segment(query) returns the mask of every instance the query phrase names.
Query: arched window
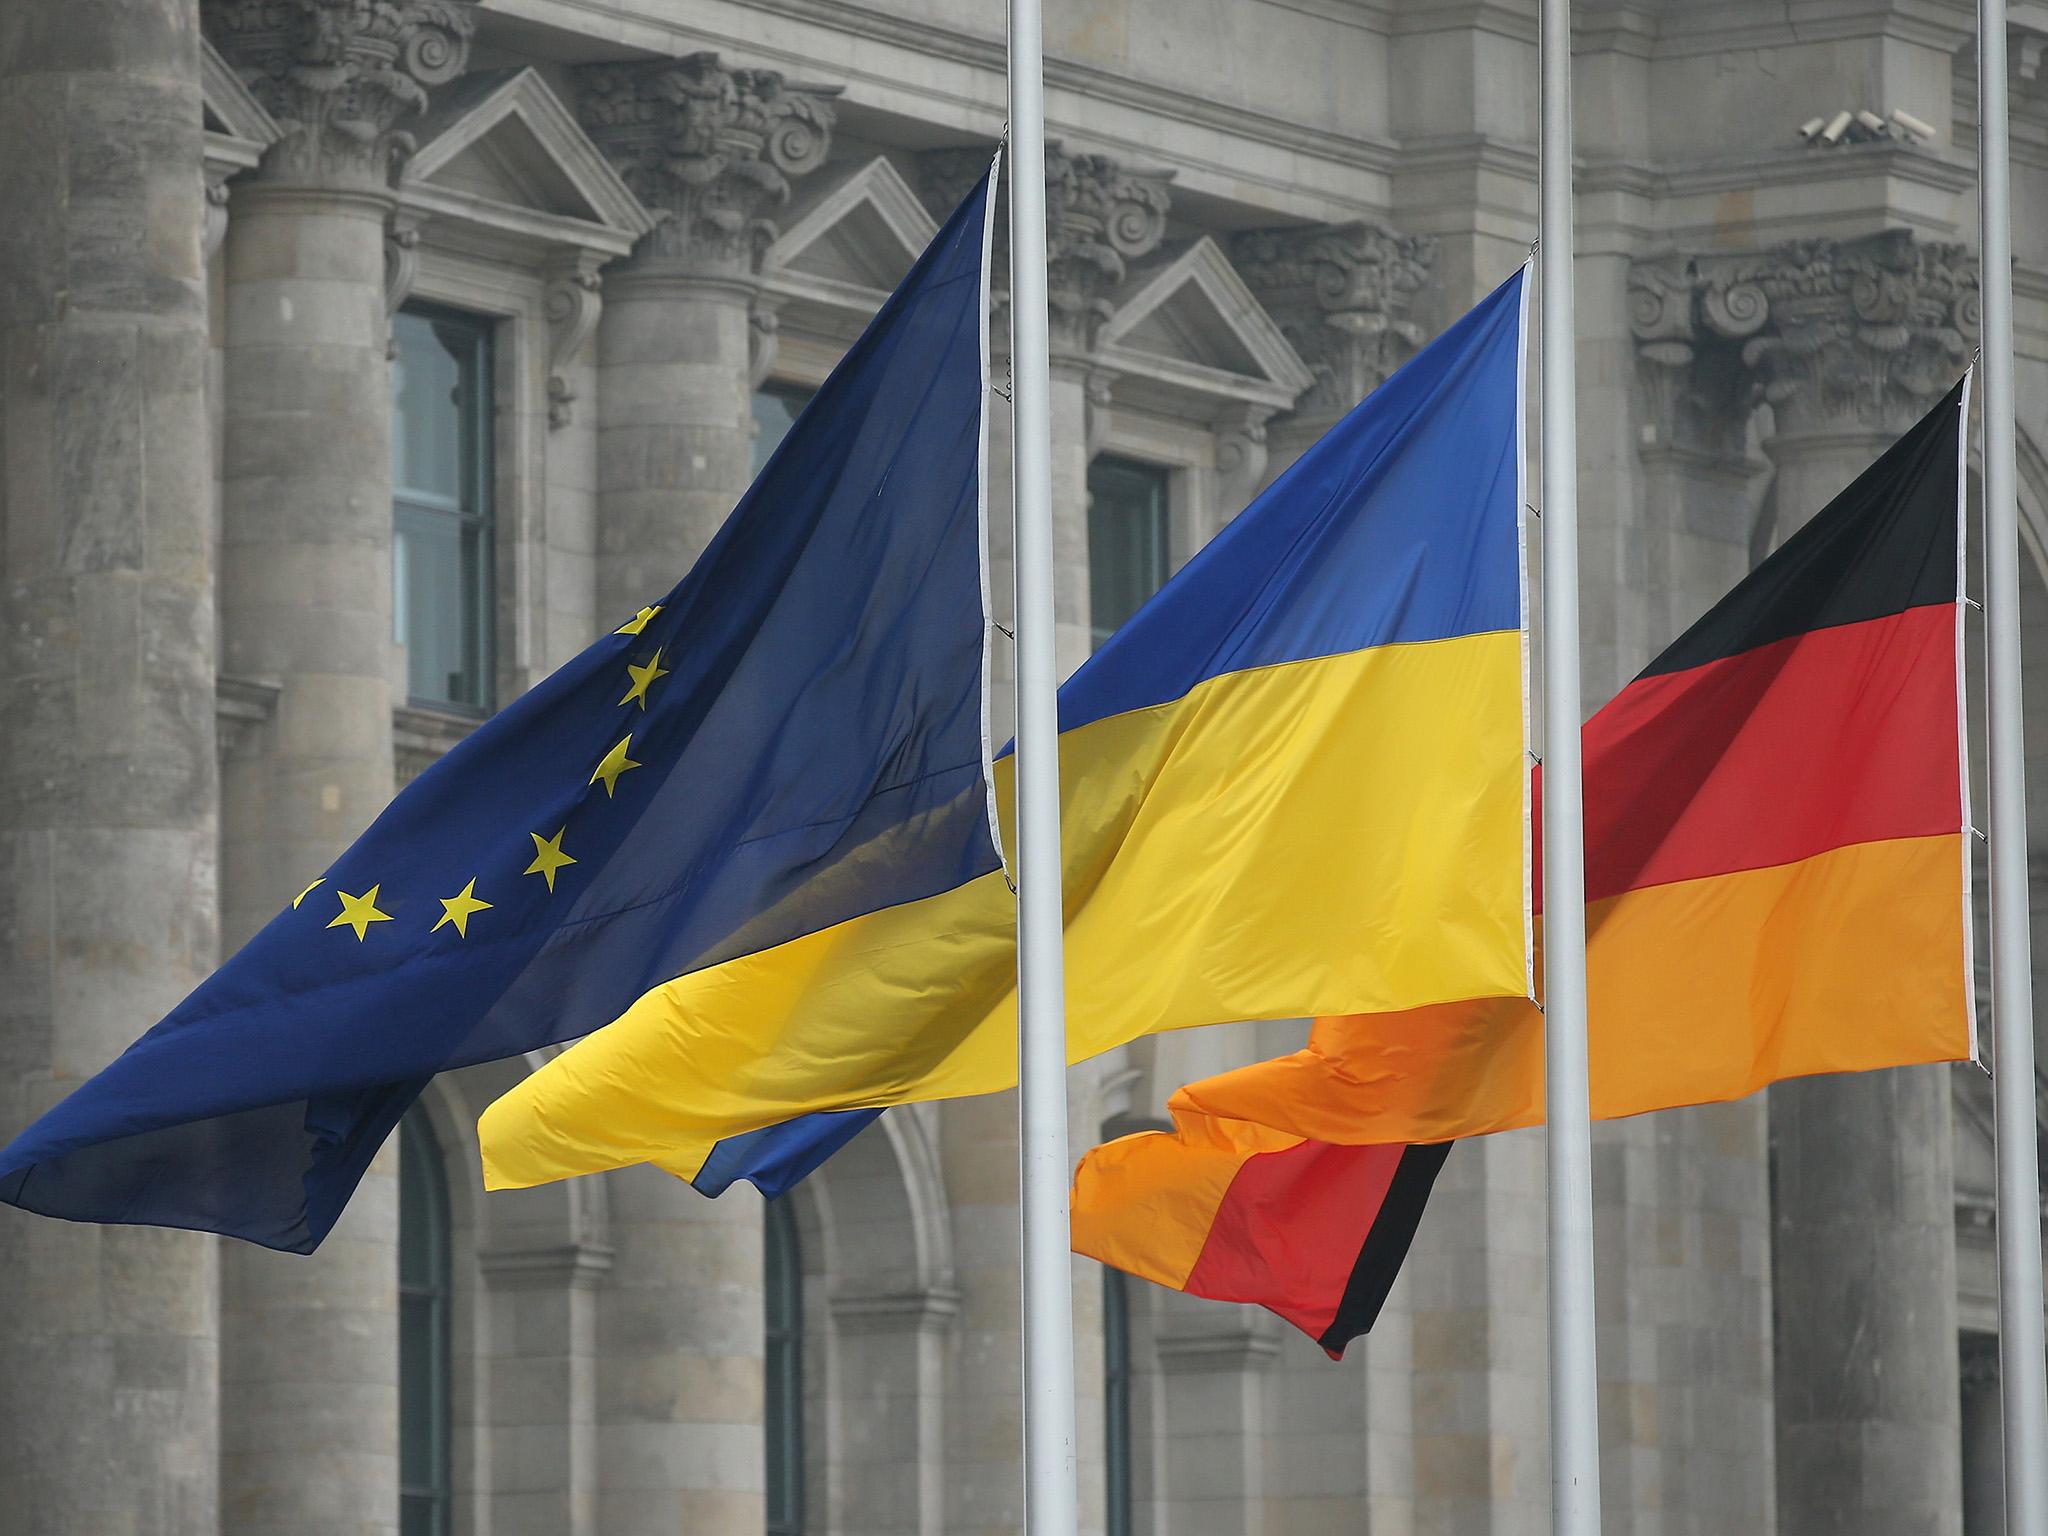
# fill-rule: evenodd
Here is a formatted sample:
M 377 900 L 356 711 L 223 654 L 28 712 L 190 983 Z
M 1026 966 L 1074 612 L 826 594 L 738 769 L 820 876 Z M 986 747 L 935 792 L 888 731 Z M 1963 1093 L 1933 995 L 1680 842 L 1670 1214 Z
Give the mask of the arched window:
M 1131 1416 L 1131 1357 L 1129 1279 L 1124 1272 L 1104 1266 L 1102 1318 L 1103 1326 L 1106 1521 L 1106 1536 L 1132 1536 L 1134 1515 Z
M 417 1109 L 406 1116 L 400 1127 L 399 1331 L 401 1536 L 447 1536 L 451 1529 L 450 1380 L 450 1232 L 447 1189 L 439 1148 L 424 1115 Z
M 804 1530 L 803 1335 L 802 1270 L 794 1203 L 786 1198 L 768 1203 L 765 1216 L 764 1273 L 765 1313 L 764 1358 L 765 1384 L 764 1417 L 766 1460 L 766 1536 L 801 1536 Z

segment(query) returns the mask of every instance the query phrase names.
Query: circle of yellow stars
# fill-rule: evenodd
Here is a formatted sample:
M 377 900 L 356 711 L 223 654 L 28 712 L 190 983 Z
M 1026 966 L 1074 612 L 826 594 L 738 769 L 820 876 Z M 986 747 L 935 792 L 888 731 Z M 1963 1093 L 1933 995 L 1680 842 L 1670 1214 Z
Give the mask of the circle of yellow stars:
M 352 930 L 358 943 L 364 942 L 372 925 L 394 921 L 392 915 L 380 909 L 381 884 L 357 895 L 335 888 L 341 910 L 324 926 Z M 542 877 L 550 894 L 554 894 L 558 872 L 579 861 L 562 847 L 568 829 L 565 824 L 548 837 L 539 832 L 530 832 L 535 854 L 522 875 Z M 456 895 L 437 898 L 443 911 L 429 933 L 452 927 L 458 939 L 467 939 L 470 918 L 495 906 L 476 894 L 477 877 L 472 876 Z M 618 707 L 636 705 L 643 713 L 649 706 L 649 689 L 672 670 L 663 665 L 664 649 L 658 647 L 647 661 L 627 664 L 628 688 Z M 614 798 L 619 777 L 644 765 L 629 756 L 633 735 L 629 732 L 605 753 L 587 783 L 592 786 L 603 783 L 607 799 Z M 613 633 L 639 637 L 663 608 L 658 604 L 645 607 Z M 298 910 L 304 901 L 328 881 L 324 875 L 304 888 L 291 902 L 291 910 Z

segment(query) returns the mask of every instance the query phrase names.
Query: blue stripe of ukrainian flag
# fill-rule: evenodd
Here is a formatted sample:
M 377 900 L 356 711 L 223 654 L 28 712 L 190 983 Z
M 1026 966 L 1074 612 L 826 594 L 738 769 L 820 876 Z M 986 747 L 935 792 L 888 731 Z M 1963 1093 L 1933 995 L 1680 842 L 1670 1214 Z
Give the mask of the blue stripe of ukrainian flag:
M 1522 278 L 1518 273 L 1335 427 L 1186 567 L 1066 684 L 1060 702 L 1070 1056 L 1080 1060 L 1151 1031 L 1236 1020 L 1406 1009 L 1455 999 L 1522 994 L 1526 985 L 1523 649 L 1518 545 Z M 1014 911 L 1001 872 L 988 871 L 937 894 L 883 908 L 667 981 L 493 1105 L 480 1124 L 488 1186 L 515 1187 L 638 1162 L 656 1163 L 714 1193 L 742 1177 L 773 1194 L 801 1177 L 888 1104 L 997 1090 L 1014 1082 Z M 897 830 L 840 867 L 849 879 L 892 867 Z M 1008 806 L 1010 759 L 997 763 L 998 800 Z
M 969 195 L 835 371 L 685 580 L 491 720 L 406 789 L 353 846 L 167 1018 L 0 1152 L 0 1200 L 69 1219 L 199 1228 L 309 1252 L 333 1224 L 379 1145 L 434 1072 L 533 1050 L 602 1027 L 667 979 L 971 882 L 1000 868 L 988 826 L 983 758 L 979 460 L 983 433 L 988 187 Z M 282 900 L 306 881 L 277 870 Z

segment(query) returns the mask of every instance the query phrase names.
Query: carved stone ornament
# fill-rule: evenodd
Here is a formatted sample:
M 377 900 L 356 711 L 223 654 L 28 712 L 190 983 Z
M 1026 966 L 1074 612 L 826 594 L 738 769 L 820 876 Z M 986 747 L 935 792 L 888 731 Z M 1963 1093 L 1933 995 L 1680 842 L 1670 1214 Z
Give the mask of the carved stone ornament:
M 1128 262 L 1156 249 L 1166 234 L 1171 172 L 1132 170 L 1108 155 L 1068 153 L 1059 143 L 1046 144 L 1048 291 L 1053 349 L 1074 355 L 1092 351 L 1101 323 L 1113 313 L 1112 296 L 1126 275 Z M 927 203 L 940 218 L 949 215 L 974 182 L 987 173 L 990 155 L 982 149 L 938 150 L 921 157 L 920 174 Z M 1009 266 L 1006 212 L 998 211 L 992 266 L 996 287 L 1006 291 Z M 998 295 L 998 308 L 1007 310 L 1007 291 Z
M 429 89 L 457 77 L 466 63 L 474 24 L 471 0 L 202 0 L 205 33 L 284 131 L 264 156 L 257 176 L 282 182 L 379 190 L 389 189 L 415 142 L 399 125 L 426 108 Z
M 790 179 L 816 170 L 826 160 L 840 87 L 790 84 L 776 70 L 727 68 L 713 52 L 676 59 L 590 65 L 581 68 L 580 120 L 634 193 L 663 218 L 635 258 L 646 264 L 670 263 L 709 275 L 753 276 L 776 230 L 767 215 L 790 196 Z
M 384 296 L 387 318 L 394 318 L 411 294 L 418 277 L 421 222 L 417 217 L 401 214 L 393 216 L 386 228 Z
M 204 173 L 205 191 L 205 219 L 203 235 L 203 254 L 210 261 L 221 248 L 228 228 L 230 195 L 227 183 L 227 168 L 223 167 L 217 171 L 209 165 Z
M 566 427 L 573 419 L 573 403 L 577 397 L 566 373 L 569 366 L 594 333 L 601 314 L 601 279 L 596 268 L 597 256 L 591 255 L 550 278 L 544 291 L 544 311 L 550 330 L 549 375 L 547 382 L 548 414 L 550 428 Z
M 1114 375 L 1104 370 L 1090 369 L 1084 379 L 1085 417 L 1084 441 L 1087 458 L 1090 462 L 1104 450 L 1114 423 Z
M 1267 423 L 1273 413 L 1263 406 L 1236 406 L 1215 422 L 1216 464 L 1220 505 L 1230 513 L 1247 504 L 1263 483 L 1268 462 Z
M 779 347 L 779 318 L 774 309 L 767 304 L 757 301 L 749 312 L 749 390 L 759 390 L 767 381 L 773 370 Z
M 1356 224 L 1253 231 L 1235 236 L 1230 252 L 1235 267 L 1316 378 L 1295 406 L 1301 414 L 1334 416 L 1348 411 L 1412 356 L 1425 339 L 1425 330 L 1410 317 L 1414 296 L 1428 284 L 1438 249 L 1434 238 L 1401 235 L 1373 224 Z
M 1905 429 L 1957 380 L 1967 363 L 1981 325 L 1978 261 L 1965 246 L 1919 241 L 1908 231 L 1896 230 L 1849 240 L 1801 240 L 1755 254 L 1668 257 L 1637 265 L 1630 277 L 1631 325 L 1663 430 L 1707 444 L 1738 438 L 1748 410 L 1760 401 L 1773 405 L 1779 435 L 1849 429 L 1890 436 Z

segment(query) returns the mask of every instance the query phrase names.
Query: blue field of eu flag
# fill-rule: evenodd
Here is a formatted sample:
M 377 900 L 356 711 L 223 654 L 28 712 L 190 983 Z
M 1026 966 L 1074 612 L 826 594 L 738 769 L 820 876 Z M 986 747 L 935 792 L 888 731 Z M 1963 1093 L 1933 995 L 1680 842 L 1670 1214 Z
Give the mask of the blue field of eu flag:
M 0 1200 L 68 1219 L 198 1228 L 302 1253 L 319 1245 L 390 1130 L 435 1072 L 524 1052 L 600 1029 L 662 980 L 952 887 L 1000 867 L 987 798 L 981 496 L 990 194 L 986 181 L 969 195 L 818 394 L 687 578 L 484 725 L 406 789 L 364 834 L 232 958 L 163 1021 L 0 1152 Z

